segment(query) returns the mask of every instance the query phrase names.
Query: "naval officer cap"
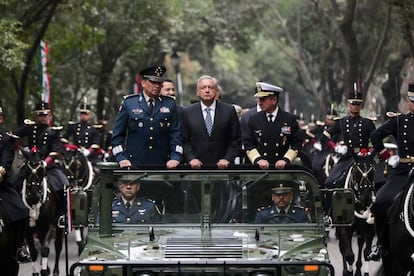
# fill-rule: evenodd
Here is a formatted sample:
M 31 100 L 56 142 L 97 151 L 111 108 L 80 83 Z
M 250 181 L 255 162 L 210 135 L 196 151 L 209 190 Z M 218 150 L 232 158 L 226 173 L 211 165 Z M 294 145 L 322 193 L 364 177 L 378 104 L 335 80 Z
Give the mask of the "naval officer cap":
M 414 83 L 409 83 L 408 88 L 408 93 L 407 95 L 409 100 L 413 102 L 414 102 Z
M 283 183 L 281 183 L 279 184 L 273 188 L 272 189 L 272 193 L 275 194 L 285 194 L 291 192 L 292 192 L 292 187 L 290 185 Z
M 164 66 L 160 65 L 155 65 L 147 68 L 142 69 L 139 73 L 143 79 L 150 80 L 151 82 L 155 82 L 162 83 L 164 80 L 163 74 L 164 75 L 166 71 L 166 69 Z
M 254 96 L 256 98 L 261 98 L 269 96 L 276 96 L 281 92 L 283 92 L 283 89 L 281 87 L 271 84 L 267 82 L 257 82 L 256 85 L 256 92 Z

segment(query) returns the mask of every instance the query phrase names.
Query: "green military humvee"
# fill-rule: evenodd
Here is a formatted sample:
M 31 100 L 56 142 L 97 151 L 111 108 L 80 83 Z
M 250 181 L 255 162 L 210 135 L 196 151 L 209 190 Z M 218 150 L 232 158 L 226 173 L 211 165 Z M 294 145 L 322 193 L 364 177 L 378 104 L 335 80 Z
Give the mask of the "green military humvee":
M 94 191 L 89 218 L 89 231 L 86 245 L 77 263 L 73 264 L 70 270 L 71 275 L 124 275 L 128 276 L 161 275 L 334 275 L 334 267 L 330 264 L 325 237 L 324 212 L 322 206 L 322 194 L 314 177 L 304 170 L 263 171 L 254 169 L 220 170 L 119 170 L 115 163 L 100 163 L 101 175 L 100 182 Z M 138 196 L 153 200 L 161 212 L 161 222 L 131 223 L 112 223 L 111 203 L 117 191 L 116 182 L 121 175 L 127 175 L 138 180 L 142 184 Z M 269 217 L 269 223 L 256 223 L 256 213 L 259 208 L 272 205 L 271 194 L 272 188 L 280 183 L 288 183 L 293 189 L 294 200 L 291 204 L 306 211 L 309 222 L 296 222 L 294 218 L 286 223 L 270 223 L 274 220 Z M 332 197 L 332 223 L 337 224 L 350 224 L 353 220 L 353 194 L 347 190 L 335 190 Z

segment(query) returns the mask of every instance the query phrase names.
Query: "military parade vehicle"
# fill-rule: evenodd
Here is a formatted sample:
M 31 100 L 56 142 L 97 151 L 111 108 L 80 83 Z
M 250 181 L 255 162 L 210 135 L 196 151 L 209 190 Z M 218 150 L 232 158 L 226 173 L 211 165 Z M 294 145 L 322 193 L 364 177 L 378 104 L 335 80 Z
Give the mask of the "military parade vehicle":
M 95 186 L 88 217 L 89 229 L 86 245 L 77 262 L 70 267 L 70 275 L 124 275 L 128 276 L 161 275 L 334 275 L 334 270 L 328 255 L 325 229 L 326 219 L 322 204 L 326 194 L 321 192 L 318 183 L 312 174 L 300 168 L 292 170 L 260 170 L 253 168 L 238 168 L 222 170 L 203 169 L 199 170 L 184 169 L 170 170 L 120 170 L 115 163 L 99 163 L 101 174 L 99 183 Z M 119 213 L 112 209 L 114 197 L 119 193 L 117 185 L 119 178 L 127 178 L 140 183 L 138 198 L 144 202 L 152 202 L 160 213 L 160 220 L 152 221 L 145 215 L 149 207 L 138 202 L 138 212 L 145 218 L 140 221 L 133 221 L 127 218 L 124 222 L 114 222 Z M 337 189 L 330 192 L 329 200 L 332 204 L 331 223 L 335 225 L 347 225 L 353 222 L 353 195 L 349 190 Z M 298 212 L 306 212 L 307 221 L 298 221 L 294 214 L 280 214 L 276 211 L 270 211 L 274 204 L 272 200 L 272 189 L 279 186 L 290 187 L 294 197 L 289 206 Z M 257 217 L 259 212 L 266 212 L 266 219 L 257 223 Z

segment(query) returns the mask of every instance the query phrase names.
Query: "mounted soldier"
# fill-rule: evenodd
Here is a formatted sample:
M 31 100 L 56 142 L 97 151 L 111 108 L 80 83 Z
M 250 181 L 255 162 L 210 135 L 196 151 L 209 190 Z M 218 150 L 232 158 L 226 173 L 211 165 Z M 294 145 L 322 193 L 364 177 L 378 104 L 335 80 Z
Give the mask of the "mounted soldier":
M 11 176 L 12 164 L 14 156 L 14 137 L 8 134 L 2 129 L 0 129 L 0 204 L 5 210 L 12 224 L 12 227 L 15 234 L 15 239 L 14 243 L 17 247 L 17 251 L 15 257 L 16 261 L 20 263 L 26 263 L 31 261 L 30 255 L 25 245 L 24 240 L 26 227 L 28 220 L 28 211 L 23 202 L 21 197 L 16 189 L 14 181 Z M 3 123 L 4 119 L 3 109 L 0 104 L 0 127 Z
M 61 151 L 60 134 L 61 127 L 53 127 L 49 126 L 51 115 L 48 103 L 44 102 L 39 102 L 35 107 L 35 122 L 28 119 L 24 120 L 24 125 L 13 131 L 13 134 L 21 138 L 26 138 L 26 142 L 24 145 L 31 149 L 35 148 L 40 152 L 42 159 L 47 163 L 47 179 L 53 191 L 56 195 L 58 203 L 58 212 L 60 215 L 58 222 L 59 227 L 65 227 L 65 217 L 66 203 L 64 195 L 64 188 L 68 185 L 68 181 L 61 168 L 58 162 L 54 162 L 58 159 L 59 153 Z M 19 172 L 19 183 L 23 182 L 24 175 Z

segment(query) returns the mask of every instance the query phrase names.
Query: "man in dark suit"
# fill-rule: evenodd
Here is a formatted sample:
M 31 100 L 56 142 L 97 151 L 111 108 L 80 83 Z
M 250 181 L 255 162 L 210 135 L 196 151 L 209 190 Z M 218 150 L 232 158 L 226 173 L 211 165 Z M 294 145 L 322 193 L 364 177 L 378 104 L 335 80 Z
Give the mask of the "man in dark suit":
M 183 135 L 184 153 L 185 161 L 189 163 L 192 168 L 199 169 L 203 165 L 215 165 L 220 169 L 224 169 L 234 162 L 235 157 L 238 155 L 241 144 L 240 126 L 237 114 L 233 106 L 216 100 L 219 92 L 216 79 L 210 76 L 205 75 L 200 77 L 197 83 L 197 95 L 200 101 L 189 106 L 184 109 L 183 126 Z
M 284 111 L 278 107 L 279 98 L 279 94 L 283 89 L 275 85 L 265 82 L 258 82 L 256 85 L 256 92 L 255 97 L 258 98 L 258 103 L 262 111 L 253 114 L 249 119 L 247 125 L 247 131 L 242 134 L 242 142 L 247 155 L 252 164 L 257 164 L 262 169 L 269 169 L 270 166 L 274 166 L 277 169 L 283 169 L 288 165 L 296 158 L 301 147 L 302 142 L 297 135 L 298 128 L 298 124 L 294 115 Z
M 112 150 L 116 160 L 119 164 L 121 168 L 134 166 L 137 167 L 144 165 L 166 165 L 167 169 L 176 168 L 179 164 L 182 158 L 183 151 L 180 124 L 177 113 L 176 103 L 171 97 L 160 95 L 161 85 L 164 79 L 163 75 L 166 71 L 164 66 L 157 65 L 146 68 L 140 71 L 142 79 L 141 84 L 143 88 L 143 93 L 125 96 L 123 101 L 120 107 L 113 127 L 112 144 Z

